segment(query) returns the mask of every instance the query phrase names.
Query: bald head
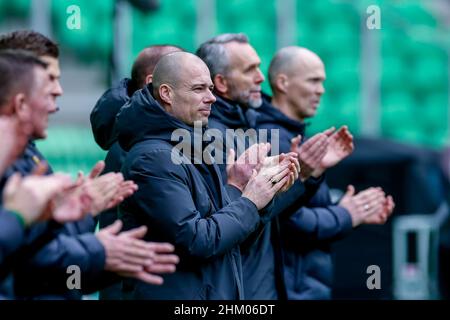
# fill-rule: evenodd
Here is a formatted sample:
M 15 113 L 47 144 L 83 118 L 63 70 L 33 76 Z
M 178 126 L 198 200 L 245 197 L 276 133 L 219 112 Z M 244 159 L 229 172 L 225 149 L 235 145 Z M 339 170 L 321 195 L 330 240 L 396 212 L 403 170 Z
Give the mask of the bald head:
M 189 79 L 193 73 L 206 72 L 209 74 L 209 70 L 205 63 L 200 58 L 193 54 L 186 52 L 175 52 L 163 56 L 156 65 L 153 74 L 153 88 L 155 96 L 157 97 L 157 91 L 162 84 L 167 84 L 175 88 L 179 87 L 181 83 Z
M 198 56 L 185 52 L 175 52 L 164 56 L 160 59 L 155 68 L 153 75 L 153 93 L 155 97 L 164 109 L 178 119 L 189 125 L 193 125 L 195 121 L 200 121 L 203 126 L 207 124 L 209 115 L 211 110 L 211 104 L 215 102 L 215 98 L 212 92 L 213 86 L 209 70 L 205 63 Z
M 178 52 L 185 51 L 181 48 L 176 46 L 170 45 L 154 45 L 143 49 L 139 54 L 133 64 L 131 73 L 131 77 L 134 88 L 136 90 L 143 88 L 146 84 L 152 82 L 152 75 L 155 67 L 160 58 L 165 55 L 174 52 Z
M 290 46 L 281 49 L 277 52 L 270 63 L 269 72 L 269 81 L 273 91 L 277 91 L 276 84 L 276 79 L 279 74 L 284 74 L 288 76 L 304 73 L 313 68 L 324 68 L 323 63 L 319 56 L 306 48 L 294 46 Z
M 272 104 L 289 117 L 296 120 L 302 121 L 307 118 L 313 117 L 316 113 L 322 96 L 325 91 L 323 84 L 326 76 L 323 62 L 316 54 L 309 50 L 304 48 L 292 46 L 281 49 L 278 51 L 272 60 L 269 69 L 269 79 L 273 94 Z

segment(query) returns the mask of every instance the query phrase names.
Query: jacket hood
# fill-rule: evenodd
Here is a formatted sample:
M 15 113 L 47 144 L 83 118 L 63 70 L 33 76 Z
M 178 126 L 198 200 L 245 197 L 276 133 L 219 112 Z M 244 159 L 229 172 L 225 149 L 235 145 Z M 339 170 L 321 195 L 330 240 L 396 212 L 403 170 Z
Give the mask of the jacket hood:
M 179 143 L 176 141 L 172 141 L 171 137 L 173 132 L 178 129 L 186 129 L 190 133 L 194 133 L 194 128 L 189 126 L 166 112 L 163 108 L 154 98 L 151 92 L 152 88 L 150 84 L 142 89 L 135 92 L 128 103 L 121 109 L 116 119 L 116 127 L 118 134 L 118 140 L 121 146 L 125 151 L 129 151 L 136 143 L 149 139 L 157 139 L 167 141 L 173 144 Z
M 305 131 L 307 124 L 292 119 L 288 117 L 276 108 L 271 104 L 271 98 L 268 94 L 263 94 L 263 103 L 261 107 L 257 109 L 258 113 L 257 122 L 257 127 L 275 126 L 282 127 L 291 132 L 296 132 L 304 136 Z
M 109 150 L 112 144 L 117 141 L 117 134 L 114 128 L 116 116 L 122 106 L 130 100 L 128 92 L 131 81 L 128 77 L 120 81 L 116 86 L 106 91 L 97 102 L 91 113 L 90 118 L 91 125 L 94 137 L 95 140 L 100 147 L 105 150 Z

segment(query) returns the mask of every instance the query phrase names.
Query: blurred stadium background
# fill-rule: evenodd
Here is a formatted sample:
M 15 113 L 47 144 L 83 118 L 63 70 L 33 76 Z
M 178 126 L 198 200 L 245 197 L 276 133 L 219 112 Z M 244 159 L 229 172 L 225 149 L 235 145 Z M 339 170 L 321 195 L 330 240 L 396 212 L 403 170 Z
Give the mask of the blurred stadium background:
M 38 144 L 55 169 L 75 173 L 80 169 L 87 171 L 99 159 L 103 159 L 105 154 L 94 142 L 89 125 L 89 113 L 104 90 L 120 78 L 128 76 L 133 60 L 144 46 L 155 44 L 175 44 L 193 52 L 201 42 L 216 34 L 226 32 L 245 32 L 262 59 L 262 70 L 266 75 L 270 60 L 277 48 L 288 45 L 302 45 L 314 51 L 324 60 L 327 72 L 326 89 L 318 114 L 312 122 L 310 133 L 334 126 L 346 124 L 357 137 L 374 144 L 361 144 L 363 154 L 341 167 L 341 174 L 330 174 L 330 184 L 342 190 L 351 176 L 356 187 L 379 184 L 398 197 L 398 213 L 433 213 L 448 196 L 444 187 L 447 181 L 428 187 L 431 170 L 438 170 L 439 179 L 444 178 L 449 166 L 445 156 L 449 141 L 450 1 L 446 0 L 311 0 L 99 0 L 0 0 L 0 32 L 31 28 L 50 36 L 61 45 L 62 84 L 65 92 L 59 101 L 61 111 L 52 117 L 48 139 Z M 336 248 L 337 258 L 337 288 L 335 296 L 339 298 L 366 298 L 391 299 L 394 291 L 392 260 L 378 262 L 369 258 L 374 255 L 392 256 L 391 223 L 386 228 L 360 229 Z M 389 275 L 383 278 L 383 293 L 368 293 L 365 284 L 367 263 L 382 265 Z M 372 157 L 368 160 L 364 156 L 378 149 L 381 143 L 385 155 L 396 149 L 396 165 L 380 172 L 380 159 Z M 365 22 L 370 15 L 366 10 L 371 5 L 378 5 L 381 11 L 381 30 L 369 30 Z M 66 24 L 70 15 L 66 8 L 77 4 L 81 14 L 81 28 L 70 30 Z M 373 231 L 373 236 L 366 244 L 385 243 L 372 251 L 360 241 Z M 426 290 L 416 283 L 409 289 L 430 291 L 430 279 L 422 278 L 426 283 Z M 373 164 L 372 179 L 361 178 L 369 174 L 367 163 Z M 357 265 L 356 254 L 369 256 Z M 440 295 L 426 294 L 417 298 L 435 298 Z M 423 185 L 425 190 L 415 189 L 411 185 Z M 423 198 L 418 205 L 413 204 L 416 198 Z M 266 80 L 264 91 L 271 92 Z M 403 176 L 399 176 L 400 170 L 406 170 Z M 401 185 L 394 186 L 401 178 Z

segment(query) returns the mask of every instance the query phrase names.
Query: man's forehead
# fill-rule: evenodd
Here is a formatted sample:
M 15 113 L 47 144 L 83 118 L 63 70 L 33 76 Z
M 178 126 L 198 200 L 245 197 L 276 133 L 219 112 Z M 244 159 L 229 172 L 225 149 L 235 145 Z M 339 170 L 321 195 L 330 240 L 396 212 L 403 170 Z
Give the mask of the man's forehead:
M 210 86 L 212 83 L 209 70 L 207 66 L 204 64 L 197 63 L 199 64 L 194 64 L 190 67 L 185 69 L 185 72 L 183 72 L 184 79 L 186 84 L 193 85 L 198 84 Z
M 250 64 L 260 64 L 260 59 L 254 48 L 248 43 L 231 42 L 226 44 L 225 45 L 226 49 L 230 59 L 230 64 L 243 64 L 241 63 Z
M 319 59 L 313 58 L 307 58 L 299 56 L 298 56 L 294 59 L 294 63 L 291 64 L 291 70 L 292 70 L 294 74 L 303 74 L 309 76 L 312 74 L 318 76 L 324 76 L 325 72 L 324 66 L 323 62 Z

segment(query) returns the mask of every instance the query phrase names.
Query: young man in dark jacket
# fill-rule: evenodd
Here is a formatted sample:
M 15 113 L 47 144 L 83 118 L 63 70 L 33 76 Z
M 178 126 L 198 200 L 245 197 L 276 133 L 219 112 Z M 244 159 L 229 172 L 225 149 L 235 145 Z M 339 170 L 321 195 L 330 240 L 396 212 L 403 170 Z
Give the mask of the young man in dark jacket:
M 287 219 L 282 219 L 281 230 L 283 250 L 284 276 L 289 299 L 330 299 L 332 282 L 332 265 L 330 249 L 332 243 L 348 234 L 355 227 L 363 223 L 380 224 L 384 223 L 393 210 L 393 202 L 390 196 L 386 197 L 380 188 L 369 188 L 355 195 L 352 185 L 338 204 L 332 204 L 327 183 L 323 181 L 314 196 L 299 210 Z M 306 49 L 297 47 L 282 48 L 274 57 L 269 67 L 269 80 L 274 95 L 270 103 L 268 96 L 259 111 L 258 128 L 278 128 L 280 136 L 280 152 L 289 152 L 292 147 L 292 140 L 305 136 L 305 119 L 313 117 L 317 111 L 324 88 L 325 72 L 323 63 L 318 56 Z M 350 154 L 353 149 L 352 137 L 348 132 L 347 128 L 343 127 L 331 136 L 326 155 L 321 162 L 320 169 L 324 170 L 336 164 Z
M 258 225 L 261 219 L 259 210 L 265 207 L 288 180 L 290 171 L 280 165 L 274 166 L 272 173 L 262 170 L 253 173 L 249 181 L 242 184 L 236 182 L 241 179 L 232 174 L 228 177 L 230 183 L 242 186 L 242 196 L 232 202 L 228 196 L 218 168 L 208 150 L 203 134 L 215 99 L 212 93 L 212 84 L 208 68 L 198 57 L 189 53 L 177 52 L 162 57 L 155 68 L 153 76 L 153 93 L 148 86 L 134 94 L 129 104 L 122 108 L 117 120 L 119 142 L 124 150 L 129 151 L 122 170 L 125 177 L 138 183 L 139 190 L 121 205 L 120 210 L 126 226 L 146 225 L 153 231 L 147 235 L 149 239 L 174 243 L 181 260 L 175 273 L 166 277 L 163 286 L 155 287 L 137 281 L 132 298 L 141 299 L 187 299 L 191 300 L 230 299 L 240 299 L 244 297 L 239 246 Z

